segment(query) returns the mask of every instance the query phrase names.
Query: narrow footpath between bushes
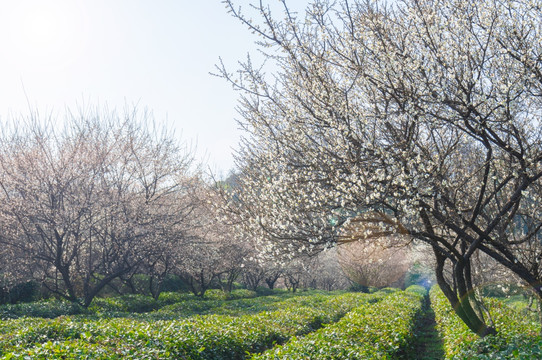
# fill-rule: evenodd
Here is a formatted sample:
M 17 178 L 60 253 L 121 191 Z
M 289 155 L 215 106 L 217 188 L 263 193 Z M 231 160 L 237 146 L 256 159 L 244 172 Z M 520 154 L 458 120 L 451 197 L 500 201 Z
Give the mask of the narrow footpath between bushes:
M 436 329 L 435 315 L 430 305 L 430 300 L 428 296 L 426 296 L 422 317 L 418 320 L 416 328 L 416 339 L 410 352 L 407 354 L 406 359 L 419 360 L 437 360 L 444 359 L 444 351 L 442 345 L 442 341 L 440 338 Z

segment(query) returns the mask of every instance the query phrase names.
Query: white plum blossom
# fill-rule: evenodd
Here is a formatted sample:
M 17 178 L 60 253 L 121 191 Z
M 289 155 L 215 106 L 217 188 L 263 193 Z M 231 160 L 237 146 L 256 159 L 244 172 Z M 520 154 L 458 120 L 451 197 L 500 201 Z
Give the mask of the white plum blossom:
M 257 67 L 249 61 L 241 65 L 239 80 L 220 66 L 221 74 L 242 92 L 238 109 L 245 132 L 237 159 L 241 175 L 238 208 L 248 220 L 244 222 L 257 238 L 269 241 L 273 254 L 294 253 L 293 247 L 311 246 L 311 252 L 341 243 L 341 225 L 357 215 L 366 224 L 355 237 L 360 242 L 381 236 L 404 234 L 396 239 L 407 243 L 414 239 L 430 245 L 435 257 L 438 283 L 462 320 L 481 337 L 494 331 L 475 311 L 471 266 L 474 254 L 483 253 L 511 271 L 541 296 L 542 259 L 542 133 L 540 125 L 542 110 L 542 0 L 482 0 L 314 1 L 305 14 L 293 14 L 284 1 L 283 20 L 263 4 L 255 7 L 262 11 L 259 26 L 228 0 L 226 4 L 232 14 L 258 34 L 270 67 Z

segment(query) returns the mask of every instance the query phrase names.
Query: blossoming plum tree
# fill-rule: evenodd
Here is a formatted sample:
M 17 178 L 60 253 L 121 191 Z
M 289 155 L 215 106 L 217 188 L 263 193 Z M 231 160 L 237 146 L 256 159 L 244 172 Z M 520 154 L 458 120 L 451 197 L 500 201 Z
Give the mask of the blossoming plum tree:
M 165 132 L 152 132 L 148 117 L 142 117 L 132 110 L 122 115 L 98 111 L 91 111 L 67 117 L 63 130 L 34 117 L 19 123 L 12 129 L 4 128 L 0 140 L 0 225 L 2 229 L 0 245 L 21 256 L 13 261 L 32 265 L 32 272 L 48 290 L 71 301 L 78 301 L 84 306 L 89 306 L 93 298 L 113 280 L 135 272 L 155 255 L 161 241 L 173 242 L 178 247 L 182 246 L 186 230 L 185 221 L 195 206 L 187 195 L 191 190 L 186 185 L 190 177 L 192 158 L 190 152 L 186 152 Z
M 253 7 L 260 22 L 227 0 L 228 11 L 260 37 L 259 45 L 270 68 L 255 66 L 250 59 L 241 64 L 237 77 L 220 64 L 220 74 L 241 91 L 239 110 L 246 133 L 237 160 L 242 173 L 240 199 L 249 227 L 263 239 L 272 239 L 266 246 L 272 254 L 314 251 L 345 241 L 365 241 L 386 235 L 396 235 L 397 239 L 422 241 L 430 245 L 435 256 L 437 282 L 461 319 L 480 337 L 495 331 L 477 310 L 470 260 L 480 251 L 510 270 L 542 297 L 541 237 L 542 219 L 542 127 L 542 0 L 464 0 L 332 1 L 318 0 L 309 5 L 304 16 L 291 12 L 284 0 L 280 16 L 262 3 Z M 353 218 L 366 214 L 364 231 L 351 239 L 340 238 L 340 227 Z M 451 269 L 451 277 L 445 276 L 444 268 Z

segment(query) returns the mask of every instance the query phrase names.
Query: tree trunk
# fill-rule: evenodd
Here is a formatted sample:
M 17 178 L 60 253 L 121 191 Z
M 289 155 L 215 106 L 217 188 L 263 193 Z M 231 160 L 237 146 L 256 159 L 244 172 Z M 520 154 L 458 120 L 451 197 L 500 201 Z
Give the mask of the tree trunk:
M 456 264 L 453 272 L 453 276 L 457 286 L 457 294 L 449 285 L 444 277 L 443 271 L 446 258 L 435 249 L 434 250 L 435 255 L 437 262 L 435 273 L 436 273 L 437 283 L 452 306 L 455 312 L 472 331 L 481 337 L 484 337 L 491 334 L 496 334 L 496 330 L 492 327 L 488 326 L 485 322 L 474 310 L 470 301 L 478 301 L 472 298 L 473 295 L 469 295 L 464 271 L 465 267 L 464 262 Z
M 91 289 L 89 287 L 89 292 L 85 293 L 84 300 L 82 306 L 86 308 L 90 305 L 95 296 L 106 286 L 113 280 L 132 270 L 128 268 L 124 268 L 106 276 Z
M 161 293 L 162 285 L 164 277 L 162 276 L 158 276 L 156 277 L 150 274 L 149 279 L 149 290 L 151 294 L 152 297 L 157 301 Z
M 278 274 L 276 274 L 266 277 L 264 280 L 269 288 L 272 289 L 274 289 L 274 287 L 281 275 L 279 272 Z

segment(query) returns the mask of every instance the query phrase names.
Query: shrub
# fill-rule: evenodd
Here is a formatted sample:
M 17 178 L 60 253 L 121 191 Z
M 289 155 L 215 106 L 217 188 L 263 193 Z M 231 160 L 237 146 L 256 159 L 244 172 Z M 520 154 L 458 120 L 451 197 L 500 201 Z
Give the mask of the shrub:
M 303 335 L 313 331 L 325 323 L 330 323 L 339 319 L 352 308 L 376 296 L 361 294 L 325 295 L 316 293 L 309 296 L 293 297 L 284 301 L 279 310 L 262 312 L 254 315 L 246 315 L 237 317 L 218 315 L 195 316 L 186 320 L 146 321 L 124 318 L 89 320 L 91 319 L 62 317 L 54 320 L 36 319 L 8 320 L 0 330 L 0 353 L 7 358 L 48 358 L 139 359 L 151 358 L 190 359 L 243 359 L 248 352 L 258 352 L 285 341 L 293 336 Z M 254 301 L 258 299 L 241 299 L 245 301 Z M 209 301 L 198 301 L 205 304 Z
M 405 292 L 410 293 L 415 293 L 420 295 L 425 296 L 428 294 L 428 291 L 424 286 L 420 285 L 412 285 L 405 289 Z
M 209 300 L 227 300 L 228 296 L 229 295 L 225 292 L 219 289 L 210 289 L 206 291 L 204 295 L 204 299 Z
M 150 296 L 129 294 L 115 297 L 101 298 L 95 298 L 89 308 L 92 312 L 127 312 L 140 313 L 154 310 L 158 308 L 158 302 Z
M 64 315 L 71 315 L 88 313 L 88 310 L 76 303 L 60 300 L 52 299 L 50 300 L 44 300 L 32 303 L 9 304 L 0 306 L 0 318 L 5 319 L 13 319 L 21 317 L 30 317 L 53 318 Z
M 170 274 L 165 277 L 165 278 L 162 283 L 162 291 L 165 292 L 189 292 L 189 287 L 180 277 L 175 275 Z
M 237 290 L 232 290 L 228 295 L 228 299 L 235 300 L 233 299 L 237 299 L 254 298 L 258 296 L 258 295 L 255 291 L 246 289 L 235 289 Z
M 9 303 L 14 304 L 20 302 L 31 302 L 36 300 L 39 298 L 40 286 L 37 282 L 33 281 L 28 281 L 9 286 L 0 287 L 0 304 L 5 304 Z
M 162 306 L 176 303 L 188 300 L 192 300 L 196 298 L 195 297 L 192 293 L 186 292 L 163 292 L 159 295 L 158 302 L 163 305 Z
M 355 292 L 369 293 L 369 287 L 367 286 L 356 283 L 352 283 L 347 290 Z
M 540 336 L 540 324 L 536 321 L 525 317 L 520 313 L 505 305 L 503 301 L 496 299 L 484 299 L 494 321 L 497 332 L 496 336 L 491 335 L 482 339 L 472 333 L 453 311 L 449 303 L 439 288 L 435 287 L 430 290 L 431 303 L 435 313 L 438 330 L 444 342 L 444 347 L 446 358 L 451 359 L 510 359 L 514 358 L 525 359 L 541 358 L 542 340 Z
M 350 312 L 338 322 L 323 328 L 302 338 L 293 338 L 283 346 L 278 346 L 259 355 L 254 355 L 251 359 L 375 359 L 389 359 L 397 357 L 406 350 L 414 336 L 414 325 L 416 317 L 422 309 L 423 296 L 413 292 L 393 292 L 389 291 L 379 292 L 372 296 L 381 295 L 383 299 L 375 303 L 365 302 Z

